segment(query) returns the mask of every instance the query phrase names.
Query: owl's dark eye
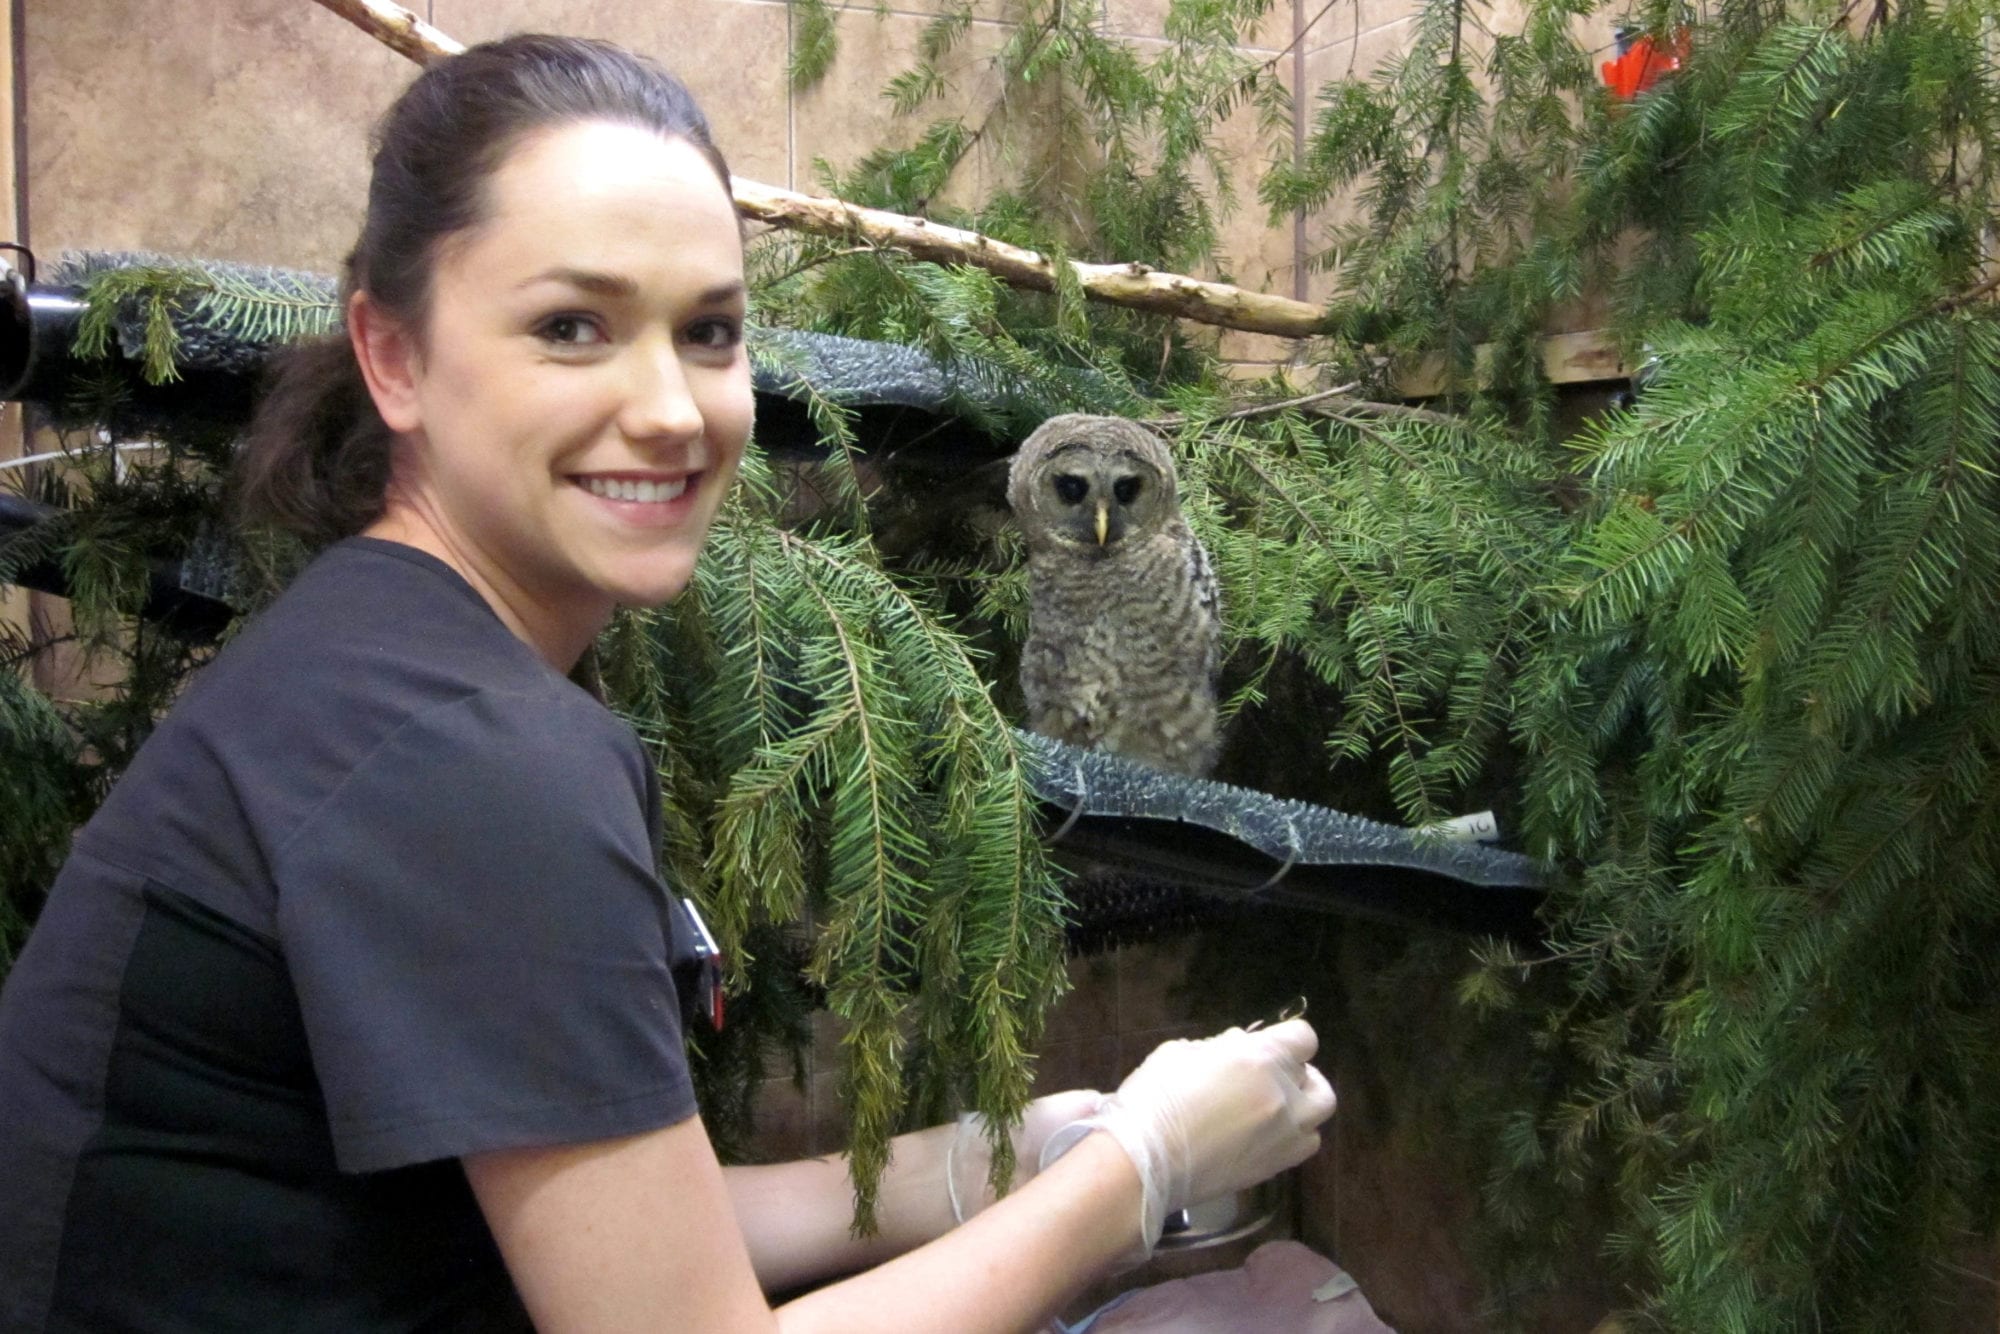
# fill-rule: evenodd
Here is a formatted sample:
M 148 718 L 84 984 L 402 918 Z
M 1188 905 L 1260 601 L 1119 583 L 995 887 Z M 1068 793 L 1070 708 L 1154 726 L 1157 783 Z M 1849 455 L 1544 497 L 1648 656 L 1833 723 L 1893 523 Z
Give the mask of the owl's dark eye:
M 1053 478 L 1053 485 L 1058 497 L 1064 504 L 1073 505 L 1082 502 L 1088 492 L 1088 482 L 1079 476 L 1058 474 Z
M 1119 504 L 1131 504 L 1140 493 L 1142 486 L 1141 478 L 1134 476 L 1126 476 L 1118 479 L 1114 484 L 1113 490 L 1115 498 Z

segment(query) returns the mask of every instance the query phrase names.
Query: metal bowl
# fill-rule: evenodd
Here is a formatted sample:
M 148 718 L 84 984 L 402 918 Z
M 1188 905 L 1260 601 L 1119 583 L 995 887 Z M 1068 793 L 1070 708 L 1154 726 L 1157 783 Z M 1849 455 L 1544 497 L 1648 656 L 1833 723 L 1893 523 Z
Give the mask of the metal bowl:
M 1283 1191 L 1275 1179 L 1245 1190 L 1200 1203 L 1169 1217 L 1157 1248 L 1160 1252 L 1187 1250 L 1219 1245 L 1246 1237 L 1268 1226 L 1276 1216 Z

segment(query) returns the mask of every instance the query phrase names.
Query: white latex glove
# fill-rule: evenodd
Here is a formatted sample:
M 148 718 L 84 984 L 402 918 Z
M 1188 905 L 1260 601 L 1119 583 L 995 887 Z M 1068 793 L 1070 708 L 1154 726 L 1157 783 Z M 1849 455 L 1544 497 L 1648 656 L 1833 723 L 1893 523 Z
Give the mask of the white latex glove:
M 1142 1181 L 1142 1196 L 1135 1263 L 1150 1257 L 1170 1213 L 1245 1188 L 1310 1158 L 1319 1146 L 1318 1128 L 1334 1111 L 1336 1096 L 1324 1076 L 1308 1062 L 1318 1046 L 1315 1032 L 1304 1020 L 1293 1020 L 1256 1031 L 1233 1029 L 1200 1041 L 1171 1040 L 1158 1048 L 1093 1113 L 1053 1133 L 1042 1151 L 1042 1168 L 1093 1131 L 1107 1131 L 1131 1157 Z
M 954 1219 L 961 1224 L 997 1199 L 989 1180 L 992 1156 L 986 1117 L 969 1111 L 958 1118 L 956 1135 L 947 1153 L 947 1182 Z M 1010 1189 L 1017 1189 L 1039 1170 L 1045 1145 L 1055 1131 L 1094 1114 L 1105 1096 L 1096 1090 L 1073 1090 L 1044 1096 L 1029 1103 L 1010 1137 L 1017 1159 Z

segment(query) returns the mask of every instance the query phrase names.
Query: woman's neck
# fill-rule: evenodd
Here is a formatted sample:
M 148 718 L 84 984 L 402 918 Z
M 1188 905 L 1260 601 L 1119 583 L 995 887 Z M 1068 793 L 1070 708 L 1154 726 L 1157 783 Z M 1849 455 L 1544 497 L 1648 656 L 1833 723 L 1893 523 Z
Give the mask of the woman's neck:
M 473 544 L 457 538 L 448 525 L 437 522 L 422 506 L 408 503 L 392 494 L 381 517 L 364 529 L 362 535 L 405 545 L 429 554 L 452 568 L 480 595 L 508 629 L 537 652 L 555 670 L 567 676 L 608 621 L 611 607 L 596 615 L 566 614 L 510 579 L 492 562 L 482 560 Z

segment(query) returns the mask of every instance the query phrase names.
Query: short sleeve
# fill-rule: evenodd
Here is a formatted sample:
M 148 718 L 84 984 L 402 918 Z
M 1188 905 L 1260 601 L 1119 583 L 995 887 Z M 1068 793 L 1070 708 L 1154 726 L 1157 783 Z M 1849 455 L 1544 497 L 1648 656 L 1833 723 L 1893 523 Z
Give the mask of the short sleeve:
M 639 1133 L 684 1119 L 695 1111 L 673 983 L 674 912 L 656 873 L 645 811 L 646 761 L 634 738 L 602 708 L 564 684 L 567 694 L 482 692 L 428 710 L 406 722 L 360 765 L 277 854 L 278 926 L 326 1103 L 338 1163 L 345 1171 L 371 1171 L 491 1149 L 577 1142 Z

